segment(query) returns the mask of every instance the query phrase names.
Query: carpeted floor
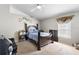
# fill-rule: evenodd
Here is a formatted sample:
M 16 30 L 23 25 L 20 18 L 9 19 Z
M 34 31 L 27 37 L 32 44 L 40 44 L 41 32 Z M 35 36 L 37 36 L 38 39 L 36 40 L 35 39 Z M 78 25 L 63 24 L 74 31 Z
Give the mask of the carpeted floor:
M 29 42 L 30 41 L 21 41 L 23 42 L 18 42 L 17 45 L 18 49 L 17 50 L 17 54 L 21 54 L 30 53 L 37 50 L 35 45 L 34 44 Z
M 37 51 L 37 50 L 36 46 L 28 41 L 21 41 L 23 42 L 19 42 L 17 43 L 18 47 L 18 48 L 17 52 L 18 50 L 17 55 L 74 55 L 78 54 L 79 56 L 79 50 L 76 50 L 74 47 L 60 43 L 57 42 L 51 43 L 41 48 L 41 51 Z

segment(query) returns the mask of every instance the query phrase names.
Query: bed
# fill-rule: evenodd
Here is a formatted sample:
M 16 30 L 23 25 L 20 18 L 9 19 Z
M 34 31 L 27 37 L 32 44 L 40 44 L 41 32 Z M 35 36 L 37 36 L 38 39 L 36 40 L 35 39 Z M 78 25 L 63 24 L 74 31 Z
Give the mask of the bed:
M 51 40 L 51 42 L 53 42 L 53 40 L 52 40 L 52 34 L 51 33 L 47 33 L 47 32 L 42 32 L 38 30 L 38 27 L 37 26 L 31 25 L 27 27 L 27 36 L 29 40 L 31 40 L 32 42 L 35 42 L 36 45 L 37 46 L 37 50 L 41 50 L 41 47 L 44 46 L 44 45 L 41 45 L 41 41 L 46 39 Z M 45 44 L 45 45 L 47 45 Z M 42 42 L 43 43 L 43 42 Z

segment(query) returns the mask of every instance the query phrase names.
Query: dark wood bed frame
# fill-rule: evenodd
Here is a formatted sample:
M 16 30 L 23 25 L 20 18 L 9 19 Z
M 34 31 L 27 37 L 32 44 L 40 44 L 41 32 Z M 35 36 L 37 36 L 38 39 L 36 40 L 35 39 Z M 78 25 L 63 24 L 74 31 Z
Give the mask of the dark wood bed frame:
M 34 27 L 38 30 L 39 30 L 38 35 L 38 42 L 37 42 L 32 39 L 31 40 L 28 36 L 29 41 L 30 41 L 36 45 L 37 46 L 37 50 L 41 50 L 40 39 L 41 39 L 40 34 L 40 30 L 38 29 L 38 25 L 37 23 L 35 27 L 34 25 L 27 26 L 27 24 L 25 24 L 25 31 L 27 32 L 29 27 L 33 26 Z M 51 36 L 51 38 L 53 44 L 53 40 Z

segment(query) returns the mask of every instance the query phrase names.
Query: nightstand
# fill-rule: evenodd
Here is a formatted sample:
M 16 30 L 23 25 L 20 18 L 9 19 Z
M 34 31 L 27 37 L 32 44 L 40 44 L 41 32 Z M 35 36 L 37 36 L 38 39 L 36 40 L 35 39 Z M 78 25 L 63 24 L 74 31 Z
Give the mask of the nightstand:
M 26 32 L 24 30 L 20 30 L 18 33 L 18 36 L 19 42 L 22 41 L 24 41 L 26 39 L 25 35 L 26 37 Z

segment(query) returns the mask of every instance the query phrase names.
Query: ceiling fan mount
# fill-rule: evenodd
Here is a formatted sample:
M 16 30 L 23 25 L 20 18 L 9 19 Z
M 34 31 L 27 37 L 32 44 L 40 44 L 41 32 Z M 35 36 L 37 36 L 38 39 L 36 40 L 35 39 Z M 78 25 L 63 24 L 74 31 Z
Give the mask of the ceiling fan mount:
M 39 10 L 41 10 L 43 6 L 42 4 L 36 4 L 36 7 L 31 10 L 31 12 L 32 12 L 38 9 Z

